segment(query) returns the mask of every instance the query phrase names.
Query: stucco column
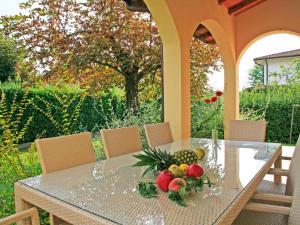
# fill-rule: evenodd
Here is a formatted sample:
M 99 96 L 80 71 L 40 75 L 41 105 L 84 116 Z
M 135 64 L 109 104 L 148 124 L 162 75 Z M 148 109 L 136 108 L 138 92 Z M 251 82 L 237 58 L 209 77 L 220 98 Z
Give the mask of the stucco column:
M 191 128 L 190 119 L 190 86 L 189 63 L 189 44 L 183 43 L 178 34 L 177 28 L 166 2 L 165 1 L 149 0 L 145 0 L 146 3 L 158 27 L 163 44 L 164 57 L 163 61 L 164 65 L 164 115 L 165 121 L 171 122 L 170 123 L 174 139 L 176 140 L 190 137 Z
M 164 53 L 164 110 L 165 121 L 169 121 L 171 123 L 172 131 L 175 140 L 182 139 L 190 137 L 191 133 L 191 119 L 190 96 L 190 86 L 189 63 L 189 45 L 182 44 L 179 46 L 175 46 L 171 45 L 167 46 L 165 44 Z
M 224 62 L 224 129 L 225 139 L 228 139 L 229 134 L 228 129 L 228 125 L 230 120 L 235 120 L 239 119 L 239 87 L 238 70 L 237 66 L 234 61 L 230 60 Z

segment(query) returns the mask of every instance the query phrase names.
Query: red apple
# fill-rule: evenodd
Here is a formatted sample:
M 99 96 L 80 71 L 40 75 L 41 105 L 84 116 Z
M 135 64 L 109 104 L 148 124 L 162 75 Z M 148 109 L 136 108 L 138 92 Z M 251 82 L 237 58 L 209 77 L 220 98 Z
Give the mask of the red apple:
M 173 175 L 170 171 L 166 170 L 163 171 L 157 176 L 156 181 L 158 188 L 162 190 L 163 191 L 167 192 L 169 190 L 168 187 L 169 183 L 173 180 Z
M 203 175 L 203 171 L 204 172 L 202 167 L 198 164 L 195 163 L 190 165 L 189 166 L 187 170 L 187 176 L 190 177 L 195 177 L 193 178 L 201 177 Z
M 181 178 L 176 178 L 172 180 L 169 184 L 169 190 L 171 190 L 175 192 L 179 192 L 177 191 L 181 188 L 179 187 L 186 186 L 186 184 L 185 180 L 184 180 Z

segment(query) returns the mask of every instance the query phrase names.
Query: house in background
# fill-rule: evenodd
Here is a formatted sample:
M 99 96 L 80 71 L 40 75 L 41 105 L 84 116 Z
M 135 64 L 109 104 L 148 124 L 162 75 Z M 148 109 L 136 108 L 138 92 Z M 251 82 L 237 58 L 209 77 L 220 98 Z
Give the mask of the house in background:
M 280 84 L 286 84 L 287 78 L 291 77 L 295 74 L 290 74 L 286 75 L 289 77 L 281 77 L 279 78 L 271 75 L 275 73 L 279 75 L 282 71 L 282 67 L 287 67 L 292 64 L 295 59 L 300 59 L 300 49 L 296 49 L 296 50 L 287 51 L 269 55 L 262 56 L 260 57 L 254 58 L 254 62 L 259 65 L 263 66 L 264 78 L 264 83 L 265 85 L 269 84 L 273 82 L 276 82 Z

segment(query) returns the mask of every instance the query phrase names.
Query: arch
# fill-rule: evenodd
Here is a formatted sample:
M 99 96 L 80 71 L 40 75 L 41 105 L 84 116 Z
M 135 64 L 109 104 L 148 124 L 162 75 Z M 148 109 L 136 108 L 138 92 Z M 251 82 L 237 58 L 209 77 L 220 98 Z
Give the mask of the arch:
M 214 38 L 216 42 L 216 45 L 219 47 L 221 55 L 221 59 L 225 65 L 226 60 L 228 60 L 227 56 L 228 57 L 234 61 L 235 61 L 235 54 L 234 47 L 226 37 L 227 37 L 226 33 L 219 22 L 213 19 L 206 19 L 195 25 L 194 24 L 193 31 L 195 31 L 200 23 L 201 24 L 203 25 L 210 31 Z M 189 39 L 188 42 L 191 43 L 192 41 L 193 34 L 191 34 Z
M 190 137 L 190 110 L 189 112 L 190 105 L 189 101 L 190 97 L 188 91 L 190 87 L 187 82 L 188 78 L 185 72 L 185 63 L 187 63 L 184 47 L 180 38 L 176 24 L 166 1 L 162 1 L 144 0 L 153 17 L 158 27 L 163 46 L 164 82 L 164 120 L 170 122 L 170 124 L 175 141 L 177 140 Z
M 243 57 L 245 53 L 254 43 L 263 38 L 274 34 L 289 34 L 300 37 L 300 33 L 294 31 L 286 30 L 273 30 L 275 31 L 264 32 L 260 34 L 248 42 L 240 52 L 237 57 L 237 64 L 239 67 L 240 62 Z

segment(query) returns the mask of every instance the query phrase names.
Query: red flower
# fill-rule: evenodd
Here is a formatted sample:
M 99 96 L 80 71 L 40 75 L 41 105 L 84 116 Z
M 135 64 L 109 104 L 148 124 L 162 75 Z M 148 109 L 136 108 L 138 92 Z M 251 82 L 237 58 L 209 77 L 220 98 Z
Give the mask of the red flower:
M 215 96 L 211 98 L 210 101 L 210 102 L 214 102 L 217 101 L 218 98 Z
M 204 99 L 204 102 L 208 104 L 212 102 L 211 101 L 210 99 Z
M 215 92 L 216 96 L 222 96 L 223 94 L 223 92 L 221 91 L 217 91 Z

